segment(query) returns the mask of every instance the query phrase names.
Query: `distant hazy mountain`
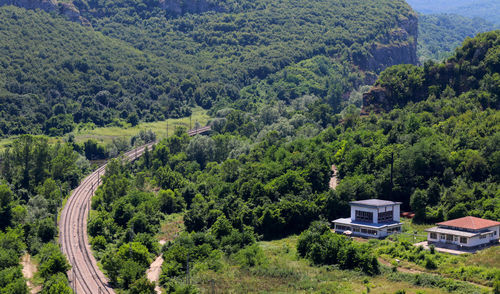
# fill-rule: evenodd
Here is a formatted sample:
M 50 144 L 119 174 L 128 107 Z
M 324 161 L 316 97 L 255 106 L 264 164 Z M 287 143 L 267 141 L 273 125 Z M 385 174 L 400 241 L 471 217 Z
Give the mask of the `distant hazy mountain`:
M 500 0 L 407 0 L 408 3 L 417 11 L 424 14 L 443 13 L 452 13 L 470 17 L 480 17 L 493 23 L 500 24 Z

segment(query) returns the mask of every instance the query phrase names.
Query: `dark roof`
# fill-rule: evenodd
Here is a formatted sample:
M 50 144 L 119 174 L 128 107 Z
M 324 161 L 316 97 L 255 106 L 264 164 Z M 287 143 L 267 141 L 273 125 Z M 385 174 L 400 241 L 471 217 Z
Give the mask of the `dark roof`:
M 384 200 L 376 199 L 366 199 L 368 200 L 352 201 L 351 200 L 350 204 L 360 205 L 373 206 L 379 206 L 396 205 L 403 204 L 400 202 L 396 202 Z
M 438 223 L 436 223 L 440 226 L 446 226 L 460 228 L 468 229 L 477 230 L 500 225 L 500 222 L 498 222 L 490 220 L 483 219 L 471 216 L 466 216 L 468 217 L 464 217 L 456 219 Z

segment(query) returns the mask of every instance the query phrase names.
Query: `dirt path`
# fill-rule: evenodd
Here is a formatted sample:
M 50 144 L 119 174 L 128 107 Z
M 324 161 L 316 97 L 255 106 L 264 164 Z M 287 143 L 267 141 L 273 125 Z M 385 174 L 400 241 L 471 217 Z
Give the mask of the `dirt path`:
M 334 165 L 333 164 L 331 168 L 332 172 L 332 176 L 329 183 L 329 187 L 334 190 L 337 187 L 338 183 L 338 170 L 336 166 Z
M 164 260 L 162 255 L 161 255 L 157 257 L 157 258 L 150 266 L 150 267 L 146 272 L 147 277 L 149 281 L 157 283 L 155 289 L 156 293 L 161 294 L 161 289 L 158 284 L 159 278 L 160 277 L 162 264 Z M 166 242 L 166 240 L 160 240 L 159 243 L 163 246 Z
M 31 292 L 33 294 L 38 293 L 42 290 L 42 286 L 35 286 L 31 281 L 31 280 L 36 272 L 37 272 L 37 268 L 35 264 L 31 261 L 31 257 L 30 255 L 26 253 L 26 254 L 22 256 L 21 262 L 22 268 L 23 266 L 22 272 L 27 281 L 27 285 L 30 290 L 30 294 Z

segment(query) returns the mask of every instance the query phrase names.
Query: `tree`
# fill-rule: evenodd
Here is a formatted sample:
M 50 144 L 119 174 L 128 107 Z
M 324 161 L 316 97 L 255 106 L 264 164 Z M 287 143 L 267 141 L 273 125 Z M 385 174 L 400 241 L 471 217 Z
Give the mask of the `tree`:
M 147 278 L 144 277 L 137 280 L 131 285 L 128 293 L 133 294 L 155 294 L 155 284 L 154 282 L 150 282 Z
M 160 204 L 160 210 L 164 213 L 170 214 L 173 213 L 181 211 L 184 205 L 183 201 L 180 197 L 176 197 L 175 193 L 170 189 L 166 190 L 161 190 L 158 194 L 158 196 Z
M 40 253 L 41 257 L 40 269 L 40 273 L 43 278 L 48 279 L 53 275 L 60 273 L 65 274 L 71 267 L 68 262 L 65 255 L 62 254 L 59 249 L 58 246 L 53 243 L 47 243 L 42 249 Z
M 44 283 L 43 288 L 41 292 L 41 294 L 72 294 L 73 292 L 69 285 L 68 280 L 65 274 L 66 273 L 62 273 L 58 273 L 53 275 L 48 278 Z
M 3 184 L 4 185 L 0 185 L 0 229 L 3 230 L 11 224 L 12 214 L 12 206 L 13 194 L 12 192 L 7 185 Z
M 215 153 L 215 143 L 213 139 L 209 137 L 205 136 L 197 135 L 190 141 L 188 146 L 186 152 L 190 159 L 197 161 L 203 169 L 207 162 L 213 160 Z
M 415 213 L 415 217 L 413 219 L 416 223 L 420 223 L 425 222 L 426 218 L 427 195 L 427 194 L 425 190 L 416 189 L 415 191 L 410 198 L 410 206 L 414 213 Z
M 139 118 L 136 113 L 133 113 L 128 116 L 127 121 L 129 123 L 134 127 L 134 126 L 138 125 L 139 121 Z

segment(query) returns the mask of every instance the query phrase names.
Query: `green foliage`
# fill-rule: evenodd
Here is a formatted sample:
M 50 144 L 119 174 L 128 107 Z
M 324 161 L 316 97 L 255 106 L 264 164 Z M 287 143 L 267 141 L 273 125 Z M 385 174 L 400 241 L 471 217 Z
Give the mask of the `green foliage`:
M 345 2 L 340 0 L 330 1 L 239 1 L 175 1 L 167 3 L 146 1 L 130 2 L 120 0 L 104 3 L 97 1 L 78 0 L 72 2 L 93 27 L 88 27 L 69 22 L 62 17 L 10 7 L 1 7 L 0 18 L 7 21 L 1 22 L 2 32 L 1 39 L 7 42 L 0 50 L 0 94 L 1 98 L 0 135 L 31 133 L 59 136 L 85 124 L 101 126 L 126 124 L 134 126 L 140 121 L 150 121 L 190 115 L 193 103 L 208 109 L 241 100 L 240 90 L 291 66 L 287 70 L 271 78 L 269 94 L 285 101 L 307 94 L 322 95 L 335 110 L 339 110 L 342 95 L 348 90 L 347 85 L 354 85 L 362 79 L 354 65 L 379 69 L 382 65 L 368 62 L 373 58 L 371 48 L 374 44 L 395 42 L 405 44 L 412 41 L 411 37 L 400 36 L 395 40 L 388 40 L 389 33 L 401 25 L 402 19 L 413 15 L 405 1 L 381 0 L 374 5 L 368 1 Z
M 338 235 L 332 232 L 326 224 L 314 222 L 308 230 L 304 231 L 300 236 L 297 245 L 297 251 L 300 256 L 308 259 L 315 264 L 319 265 L 323 264 L 332 265 L 338 264 L 343 269 L 359 269 L 370 275 L 374 275 L 379 273 L 379 265 L 375 256 L 373 256 L 368 247 L 359 245 L 344 236 Z
M 24 135 L 13 142 L 11 147 L 4 150 L 1 155 L 2 159 L 2 169 L 0 175 L 4 184 L 0 184 L 0 264 L 0 288 L 2 293 L 28 293 L 28 289 L 19 264 L 22 254 L 28 253 L 32 255 L 34 259 L 39 260 L 39 271 L 43 284 L 42 293 L 72 293 L 66 277 L 66 273 L 70 267 L 67 260 L 54 241 L 57 234 L 56 218 L 64 197 L 78 184 L 80 178 L 86 171 L 88 164 L 84 158 L 74 151 L 72 143 L 49 145 L 47 138 Z M 54 110 L 61 112 L 61 106 L 55 105 Z
M 253 244 L 246 247 L 237 252 L 234 257 L 237 262 L 241 267 L 245 267 L 249 268 L 257 266 L 260 266 L 266 263 L 265 257 L 262 250 L 257 244 Z
M 383 88 L 384 96 L 383 101 L 374 101 L 375 97 L 367 97 L 366 103 L 381 106 L 387 110 L 397 107 L 402 107 L 411 101 L 416 102 L 432 97 L 451 98 L 462 95 L 470 100 L 480 104 L 483 109 L 490 108 L 498 109 L 499 104 L 498 91 L 494 89 L 498 79 L 498 49 L 500 42 L 500 30 L 479 34 L 473 39 L 467 38 L 462 45 L 449 60 L 439 64 L 431 62 L 426 62 L 423 68 L 411 65 L 400 65 L 389 68 L 382 72 L 375 85 Z
M 69 283 L 65 273 L 60 273 L 60 272 L 54 275 L 53 275 L 45 282 L 43 290 L 42 289 L 41 294 L 72 294 L 73 292 L 69 285 Z
M 65 255 L 61 253 L 57 245 L 53 243 L 48 243 L 43 246 L 40 252 L 40 262 L 39 271 L 41 276 L 46 279 L 49 279 L 53 276 L 59 273 L 65 274 L 71 267 L 68 262 Z M 55 280 L 59 280 L 56 276 Z M 57 281 L 55 284 L 59 284 Z

